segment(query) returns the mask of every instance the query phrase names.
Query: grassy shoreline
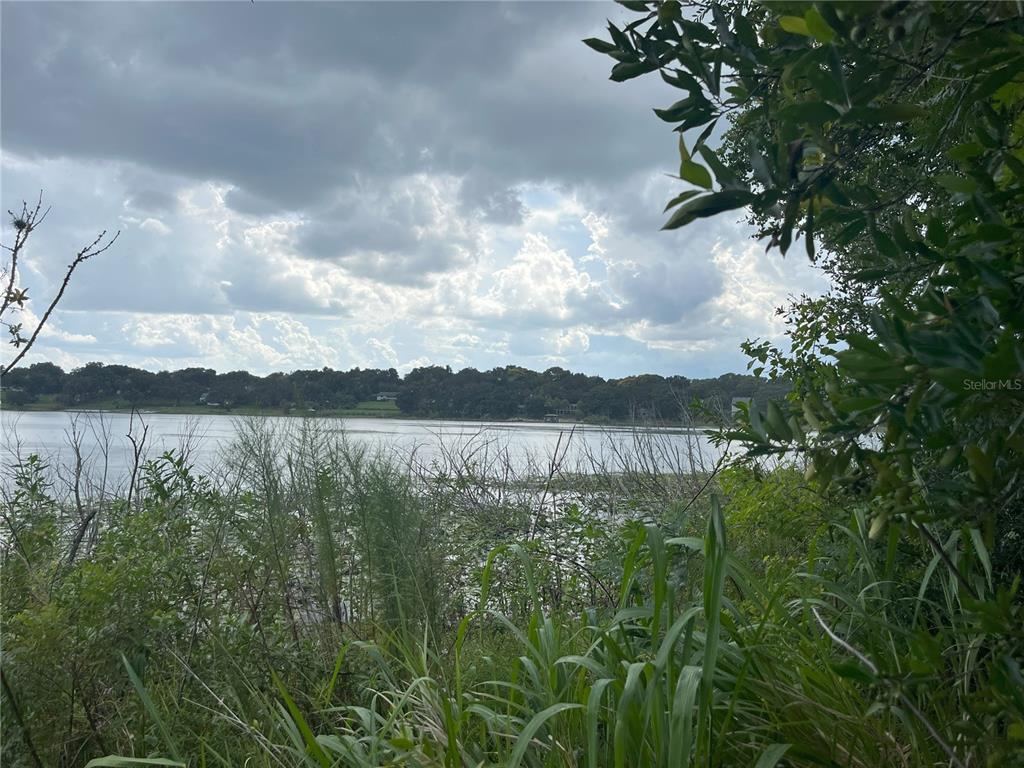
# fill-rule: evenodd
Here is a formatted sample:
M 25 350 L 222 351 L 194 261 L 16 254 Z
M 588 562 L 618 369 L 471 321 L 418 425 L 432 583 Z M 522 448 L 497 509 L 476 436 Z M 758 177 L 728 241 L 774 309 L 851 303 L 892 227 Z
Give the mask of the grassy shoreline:
M 639 454 L 585 478 L 560 473 L 538 487 L 496 457 L 456 456 L 429 474 L 351 445 L 320 423 L 295 420 L 284 426 L 246 422 L 233 449 L 235 460 L 208 475 L 194 474 L 185 461 L 165 456 L 141 474 L 130 494 L 54 497 L 37 460 L 20 467 L 19 492 L 5 503 L 0 532 L 11 543 L 2 570 L 6 697 L 25 717 L 4 717 L 4 763 L 51 765 L 114 765 L 123 761 L 87 762 L 104 755 L 159 756 L 178 766 L 276 765 L 285 768 L 398 765 L 440 768 L 450 747 L 458 764 L 520 766 L 776 765 L 781 748 L 794 751 L 788 765 L 941 765 L 944 754 L 927 727 L 943 735 L 967 726 L 976 754 L 1010 766 L 1012 744 L 1000 732 L 1015 688 L 986 685 L 1003 664 L 979 629 L 966 636 L 959 608 L 941 603 L 957 577 L 935 568 L 935 582 L 922 588 L 918 575 L 933 557 L 926 544 L 912 541 L 891 566 L 892 581 L 879 584 L 887 549 L 869 540 L 866 509 L 853 498 L 819 494 L 796 468 L 729 467 L 713 475 L 652 473 L 654 455 Z M 888 695 L 886 671 L 905 667 L 911 658 L 917 678 L 894 678 L 922 719 L 877 707 L 873 718 L 862 714 Z M 882 670 L 854 667 L 830 631 Z M 968 681 L 935 694 L 954 669 Z M 858 763 L 840 762 L 855 745 L 865 756 Z M 615 760 L 628 747 L 638 759 Z

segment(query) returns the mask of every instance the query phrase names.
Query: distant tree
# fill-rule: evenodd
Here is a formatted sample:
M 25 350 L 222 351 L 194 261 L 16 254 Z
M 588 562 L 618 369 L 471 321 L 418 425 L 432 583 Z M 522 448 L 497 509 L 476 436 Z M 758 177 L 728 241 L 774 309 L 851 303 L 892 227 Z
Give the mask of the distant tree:
M 35 401 L 41 396 L 59 394 L 63 389 L 67 376 L 61 368 L 51 363 L 45 362 L 16 369 L 12 371 L 4 377 L 4 404 L 10 406 L 22 406 Z
M 242 370 L 219 374 L 212 369 L 192 368 L 155 373 L 126 366 L 91 362 L 66 374 L 53 363 L 38 363 L 13 370 L 5 377 L 6 405 L 25 405 L 50 395 L 63 405 L 146 406 L 187 405 L 252 406 L 270 408 L 350 409 L 385 392 L 397 394 L 397 410 L 408 415 L 474 419 L 543 418 L 547 413 L 573 411 L 579 417 L 593 417 L 621 421 L 633 418 L 675 420 L 694 398 L 710 405 L 729 404 L 732 395 L 754 396 L 756 403 L 787 393 L 789 385 L 784 379 L 768 380 L 748 375 L 727 374 L 717 379 L 693 380 L 655 375 L 642 375 L 612 380 L 556 369 L 540 373 L 513 365 L 482 371 L 467 367 L 455 373 L 448 367 L 434 366 L 414 369 L 403 379 L 395 369 L 311 370 L 272 373 L 260 378 Z
M 29 299 L 27 287 L 20 283 L 19 271 L 29 237 L 45 219 L 50 209 L 43 207 L 43 198 L 41 192 L 34 207 L 23 201 L 20 212 L 8 211 L 14 233 L 14 239 L 12 245 L 1 245 L 7 255 L 0 269 L 0 280 L 3 286 L 3 294 L 0 300 L 0 322 L 7 330 L 11 343 L 17 351 L 11 362 L 0 368 L 0 375 L 7 375 L 29 352 L 66 290 L 76 269 L 87 260 L 102 253 L 112 246 L 121 232 L 116 233 L 109 239 L 104 229 L 93 241 L 79 250 L 67 267 L 61 285 L 41 316 L 25 327 L 25 321 L 16 321 L 22 314 Z
M 63 385 L 66 375 L 62 368 L 52 363 L 42 362 L 29 366 L 26 372 L 29 386 L 33 388 L 38 394 L 46 395 L 58 393 Z

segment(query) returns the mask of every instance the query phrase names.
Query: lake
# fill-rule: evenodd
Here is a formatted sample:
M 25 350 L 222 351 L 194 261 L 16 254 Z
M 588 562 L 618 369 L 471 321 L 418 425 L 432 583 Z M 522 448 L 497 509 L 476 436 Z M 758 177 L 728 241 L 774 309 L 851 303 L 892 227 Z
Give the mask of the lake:
M 592 472 L 600 466 L 617 472 L 637 465 L 663 472 L 685 472 L 709 469 L 721 453 L 701 430 L 659 427 L 647 428 L 587 426 L 562 423 L 342 418 L 315 419 L 323 429 L 341 431 L 351 443 L 394 453 L 397 459 L 428 469 L 444 464 L 454 452 L 484 463 L 499 458 L 522 474 L 546 474 L 554 460 L 563 471 Z M 57 478 L 67 478 L 76 458 L 72 445 L 77 442 L 87 476 L 109 488 L 124 483 L 134 463 L 134 451 L 129 432 L 138 440 L 146 428 L 143 457 L 156 458 L 166 451 L 187 451 L 191 463 L 202 473 L 216 467 L 248 417 L 217 415 L 130 414 L 97 412 L 4 412 L 0 413 L 3 448 L 4 477 L 8 480 L 16 463 L 35 453 L 45 460 Z M 298 417 L 257 417 L 276 429 L 296 428 L 302 420 Z

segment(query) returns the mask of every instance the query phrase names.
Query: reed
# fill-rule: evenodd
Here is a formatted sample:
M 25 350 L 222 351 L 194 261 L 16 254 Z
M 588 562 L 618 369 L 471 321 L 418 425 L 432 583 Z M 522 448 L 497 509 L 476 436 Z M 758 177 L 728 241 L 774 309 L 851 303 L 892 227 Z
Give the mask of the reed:
M 134 493 L 82 496 L 83 508 L 95 509 L 88 536 L 79 536 L 80 518 L 38 459 L 18 464 L 3 509 L 3 759 L 13 765 L 364 766 L 569 766 L 611 768 L 679 765 L 906 766 L 1013 764 L 1022 734 L 1021 610 L 1012 585 L 999 585 L 978 540 L 934 523 L 930 535 L 943 537 L 945 558 L 923 539 L 871 540 L 865 508 L 806 486 L 796 468 L 711 467 L 695 479 L 668 472 L 651 457 L 588 472 L 538 458 L 529 473 L 516 472 L 499 445 L 453 445 L 429 468 L 410 457 L 355 448 L 326 422 L 294 422 L 285 428 L 254 420 L 239 423 L 239 436 L 215 475 L 201 476 L 175 453 L 141 464 Z

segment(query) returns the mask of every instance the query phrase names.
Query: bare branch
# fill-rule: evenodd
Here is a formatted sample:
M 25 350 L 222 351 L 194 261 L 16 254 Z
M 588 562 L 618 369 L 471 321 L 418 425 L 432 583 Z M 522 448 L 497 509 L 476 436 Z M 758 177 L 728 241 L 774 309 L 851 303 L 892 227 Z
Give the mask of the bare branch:
M 32 347 L 66 290 L 76 269 L 84 262 L 108 250 L 118 239 L 120 231 L 107 240 L 107 230 L 103 230 L 94 240 L 80 250 L 68 266 L 60 288 L 27 340 L 20 337 L 20 325 L 5 323 L 15 337 L 14 342 L 20 351 L 11 362 L 0 370 L 0 376 L 7 374 L 22 360 Z M 27 297 L 27 291 L 16 288 L 15 284 L 19 258 L 31 233 L 45 218 L 50 208 L 42 210 L 42 192 L 34 208 L 30 208 L 25 202 L 19 215 L 10 212 L 15 230 L 15 240 L 12 246 L 6 248 L 11 253 L 6 289 L 0 307 L 0 316 L 17 305 L 21 306 Z

